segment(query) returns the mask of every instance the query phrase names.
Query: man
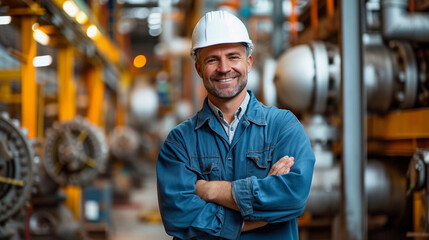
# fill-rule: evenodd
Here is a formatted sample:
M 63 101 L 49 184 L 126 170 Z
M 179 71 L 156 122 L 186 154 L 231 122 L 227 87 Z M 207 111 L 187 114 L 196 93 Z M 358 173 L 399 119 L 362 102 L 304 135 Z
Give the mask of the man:
M 191 54 L 195 59 L 195 67 L 208 93 L 201 110 L 195 115 L 172 130 L 166 140 L 160 151 L 157 164 L 158 198 L 163 222 L 167 233 L 177 239 L 298 239 L 297 219 L 303 212 L 310 188 L 315 159 L 308 139 L 301 124 L 290 111 L 265 106 L 256 99 L 252 92 L 246 90 L 247 78 L 253 62 L 251 54 L 253 46 L 244 24 L 236 17 L 225 11 L 208 12 L 195 27 L 192 38 L 193 45 Z

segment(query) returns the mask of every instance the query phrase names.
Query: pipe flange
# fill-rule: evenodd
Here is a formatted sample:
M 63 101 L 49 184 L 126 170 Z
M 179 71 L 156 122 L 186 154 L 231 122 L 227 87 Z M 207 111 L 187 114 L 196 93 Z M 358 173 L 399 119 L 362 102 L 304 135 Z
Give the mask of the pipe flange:
M 53 128 L 48 130 L 44 149 L 44 167 L 49 176 L 56 182 L 61 185 L 86 185 L 94 179 L 96 175 L 104 170 L 107 158 L 108 148 L 103 132 L 97 127 L 84 118 L 77 117 L 70 121 L 54 124 Z
M 365 52 L 364 60 L 365 64 L 364 71 L 364 76 L 367 99 L 368 104 L 367 105 L 368 110 L 372 112 L 384 113 L 388 111 L 392 104 L 394 96 L 393 97 L 395 81 L 394 83 L 395 76 L 394 63 L 395 60 L 390 49 L 380 42 L 381 43 L 376 42 L 372 43 L 365 44 Z
M 429 153 L 428 149 L 417 149 L 415 153 L 410 161 L 407 174 L 407 183 L 408 193 L 421 190 L 425 188 L 427 188 L 427 169 L 426 165 L 428 164 L 429 160 Z
M 315 77 L 314 80 L 313 105 L 312 112 L 318 114 L 332 111 L 333 108 L 337 109 L 339 94 L 341 61 L 336 45 L 324 42 L 316 41 L 311 43 L 311 47 L 314 60 Z
M 311 46 L 313 54 L 315 66 L 314 65 L 315 70 L 314 87 L 314 104 L 313 111 L 316 113 L 324 113 L 326 109 L 327 105 L 328 92 L 329 82 L 329 68 L 328 55 L 326 47 L 324 43 L 320 42 L 312 42 Z
M 33 152 L 27 137 L 27 131 L 20 128 L 19 121 L 10 119 L 8 113 L 2 113 L 0 116 L 0 224 L 4 223 L 8 220 L 16 215 L 25 205 L 33 189 Z
M 418 69 L 414 52 L 411 46 L 408 42 L 402 41 L 389 41 L 389 47 L 394 51 L 396 58 L 396 63 L 398 71 L 396 74 L 396 80 L 394 89 L 395 91 L 395 97 L 401 109 L 412 108 L 415 104 L 417 95 L 418 79 Z

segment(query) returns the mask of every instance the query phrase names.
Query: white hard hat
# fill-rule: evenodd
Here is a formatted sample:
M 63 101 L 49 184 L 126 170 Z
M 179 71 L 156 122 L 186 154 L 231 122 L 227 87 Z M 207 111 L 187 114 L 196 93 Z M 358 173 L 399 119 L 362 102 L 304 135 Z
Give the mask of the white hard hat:
M 214 45 L 226 43 L 246 43 L 249 48 L 249 53 L 251 54 L 253 50 L 253 45 L 251 40 L 250 40 L 248 32 L 245 26 L 241 20 L 232 14 L 226 11 L 213 11 L 205 14 L 200 20 L 195 27 L 193 31 L 192 38 L 192 43 L 191 56 L 195 56 L 195 50 L 201 48 Z

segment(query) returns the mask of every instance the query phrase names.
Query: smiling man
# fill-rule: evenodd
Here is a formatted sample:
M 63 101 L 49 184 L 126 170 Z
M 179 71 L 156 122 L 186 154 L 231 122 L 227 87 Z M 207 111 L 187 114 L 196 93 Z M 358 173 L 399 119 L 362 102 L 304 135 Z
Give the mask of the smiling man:
M 297 219 L 303 212 L 310 188 L 315 158 L 308 139 L 301 124 L 290 111 L 265 106 L 256 99 L 253 93 L 246 89 L 248 74 L 251 70 L 253 62 L 252 52 L 253 46 L 245 26 L 236 16 L 224 11 L 214 11 L 206 14 L 197 24 L 192 35 L 192 47 L 191 54 L 195 60 L 195 67 L 208 93 L 201 110 L 195 115 L 172 130 L 161 148 L 157 163 L 158 198 L 162 219 L 167 233 L 177 239 L 298 239 L 298 230 Z

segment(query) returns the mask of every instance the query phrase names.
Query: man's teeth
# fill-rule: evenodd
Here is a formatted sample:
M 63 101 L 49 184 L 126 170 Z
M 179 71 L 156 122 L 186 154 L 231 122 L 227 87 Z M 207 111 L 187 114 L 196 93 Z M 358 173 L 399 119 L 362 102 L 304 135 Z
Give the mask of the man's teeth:
M 223 79 L 217 81 L 224 82 L 225 82 L 233 80 L 235 78 L 226 78 L 228 79 Z

